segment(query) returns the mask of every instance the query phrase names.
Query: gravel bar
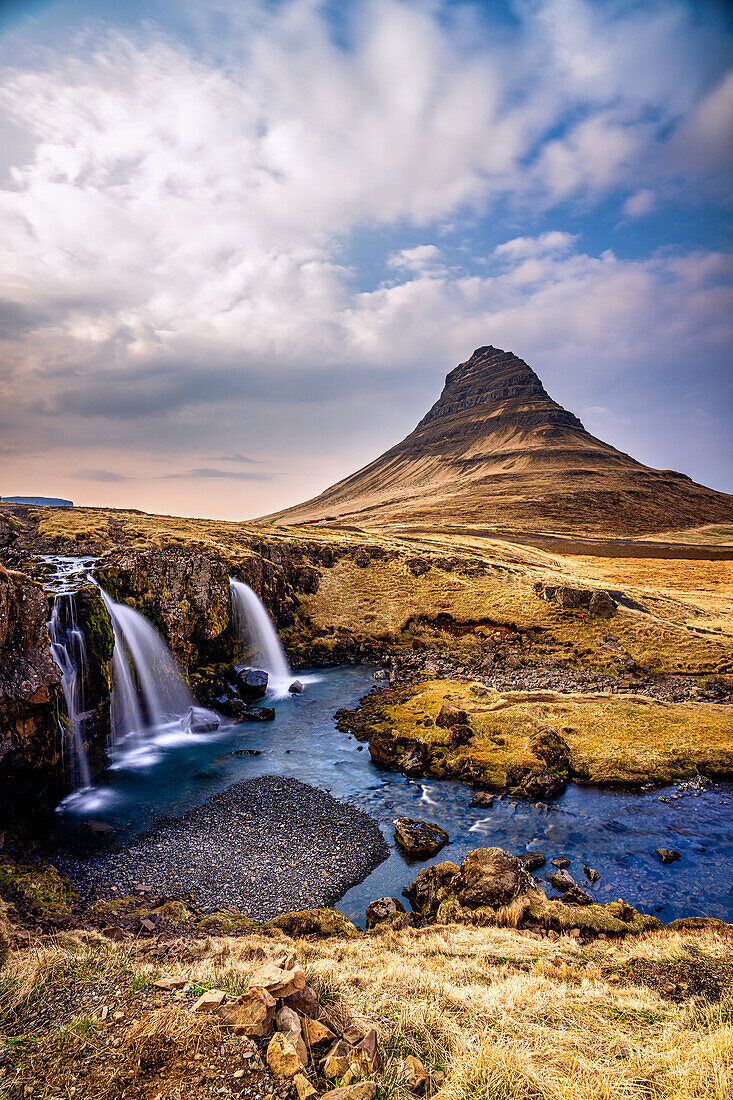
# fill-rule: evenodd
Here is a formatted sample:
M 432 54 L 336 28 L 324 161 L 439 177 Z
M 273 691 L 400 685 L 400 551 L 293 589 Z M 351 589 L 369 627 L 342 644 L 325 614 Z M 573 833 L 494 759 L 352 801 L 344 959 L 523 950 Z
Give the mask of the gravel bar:
M 147 832 L 120 846 L 101 850 L 84 858 L 56 858 L 55 862 L 68 874 L 84 900 L 128 895 L 136 883 L 148 886 L 155 895 L 188 896 L 201 911 L 210 912 L 232 906 L 258 922 L 294 910 L 331 905 L 362 880 L 389 855 L 389 849 L 375 821 L 360 810 L 298 780 L 277 776 L 265 776 L 238 783 L 177 819 L 162 819 Z

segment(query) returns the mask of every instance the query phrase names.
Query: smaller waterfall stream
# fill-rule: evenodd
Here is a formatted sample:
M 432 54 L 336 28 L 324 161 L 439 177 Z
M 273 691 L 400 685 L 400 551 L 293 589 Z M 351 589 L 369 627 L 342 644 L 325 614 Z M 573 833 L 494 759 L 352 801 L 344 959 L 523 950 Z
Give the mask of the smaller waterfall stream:
M 61 722 L 63 753 L 66 770 L 73 793 L 91 790 L 91 779 L 86 750 L 83 726 L 84 700 L 84 674 L 86 663 L 86 653 L 84 635 L 77 623 L 74 592 L 62 592 L 55 595 L 48 630 L 53 658 L 62 672 L 61 687 L 66 709 L 67 727 Z
M 260 668 L 268 673 L 272 687 L 279 692 L 286 691 L 293 678 L 286 656 L 273 623 L 264 605 L 252 588 L 243 582 L 230 578 L 234 633 L 239 647 L 239 657 L 242 663 Z
M 115 642 L 112 664 L 112 729 L 109 748 L 116 763 L 147 763 L 157 755 L 152 745 L 162 739 L 190 732 L 192 723 L 198 711 L 193 697 L 168 647 L 151 623 L 142 615 L 126 605 L 114 602 L 109 595 L 100 588 L 101 595 L 111 619 Z

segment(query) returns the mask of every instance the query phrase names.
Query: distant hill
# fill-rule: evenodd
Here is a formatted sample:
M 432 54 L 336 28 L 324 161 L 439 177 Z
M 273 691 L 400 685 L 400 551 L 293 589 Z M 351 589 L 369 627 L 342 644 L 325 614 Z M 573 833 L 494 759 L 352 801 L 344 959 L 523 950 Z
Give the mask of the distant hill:
M 304 503 L 263 518 L 294 524 L 329 519 L 366 526 L 417 524 L 488 525 L 501 530 L 531 530 L 630 536 L 733 520 L 733 496 L 701 486 L 680 472 L 651 469 L 588 433 L 579 419 L 550 398 L 537 375 L 525 362 L 509 352 L 486 345 L 449 373 L 441 396 L 409 436 L 368 465 Z
M 10 503 L 35 506 L 64 507 L 64 508 L 73 507 L 73 502 L 62 498 L 37 497 L 25 496 L 2 496 L 0 501 Z

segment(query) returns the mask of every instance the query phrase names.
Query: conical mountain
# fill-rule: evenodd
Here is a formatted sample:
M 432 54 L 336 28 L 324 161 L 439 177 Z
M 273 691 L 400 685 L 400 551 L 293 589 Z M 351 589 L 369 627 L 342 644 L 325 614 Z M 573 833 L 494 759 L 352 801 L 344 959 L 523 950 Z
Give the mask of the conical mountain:
M 411 434 L 374 461 L 307 502 L 268 517 L 293 524 L 328 519 L 365 526 L 387 526 L 408 524 L 489 525 L 498 530 L 532 530 L 612 535 L 632 535 L 677 529 L 733 519 L 733 497 L 698 485 L 682 473 L 651 469 L 589 434 L 578 418 L 551 399 L 535 372 L 514 354 L 486 345 L 448 374 L 442 394 Z

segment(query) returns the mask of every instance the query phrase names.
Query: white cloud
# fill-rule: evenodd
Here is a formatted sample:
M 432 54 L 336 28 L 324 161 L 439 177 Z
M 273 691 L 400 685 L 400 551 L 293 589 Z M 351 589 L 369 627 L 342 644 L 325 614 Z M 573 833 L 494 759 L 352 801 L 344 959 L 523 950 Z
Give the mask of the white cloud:
M 656 196 L 653 190 L 647 189 L 642 189 L 627 198 L 623 207 L 624 213 L 628 216 L 634 218 L 644 216 L 656 208 Z
M 318 3 L 249 4 L 229 9 L 231 43 L 195 49 L 154 29 L 99 37 L 3 73 L 0 107 L 23 136 L 0 200 L 0 333 L 5 333 L 1 378 L 7 432 L 19 450 L 88 444 L 91 454 L 73 468 L 116 471 L 103 447 L 158 449 L 201 447 L 185 468 L 207 469 L 206 456 L 227 431 L 257 457 L 301 445 L 313 425 L 282 409 L 318 399 L 328 409 L 335 452 L 362 426 L 367 372 L 445 368 L 484 342 L 502 343 L 583 376 L 592 363 L 617 374 L 659 346 L 670 357 L 678 345 L 715 347 L 727 334 L 723 260 L 703 254 L 632 262 L 577 252 L 578 236 L 561 229 L 514 237 L 495 248 L 482 279 L 443 265 L 441 227 L 490 222 L 499 203 L 511 206 L 513 226 L 560 201 L 590 202 L 618 187 L 628 194 L 627 213 L 637 217 L 660 177 L 713 179 L 724 159 L 715 142 L 725 129 L 732 82 L 705 83 L 698 60 L 718 48 L 685 5 L 653 5 L 623 17 L 618 9 L 575 0 L 544 0 L 517 8 L 523 22 L 516 31 L 489 34 L 465 9 L 383 0 L 359 7 L 348 29 L 353 49 L 335 45 Z M 342 244 L 355 232 L 387 233 L 416 226 L 424 243 L 395 252 L 385 261 L 399 283 L 361 293 L 357 273 L 343 262 Z

